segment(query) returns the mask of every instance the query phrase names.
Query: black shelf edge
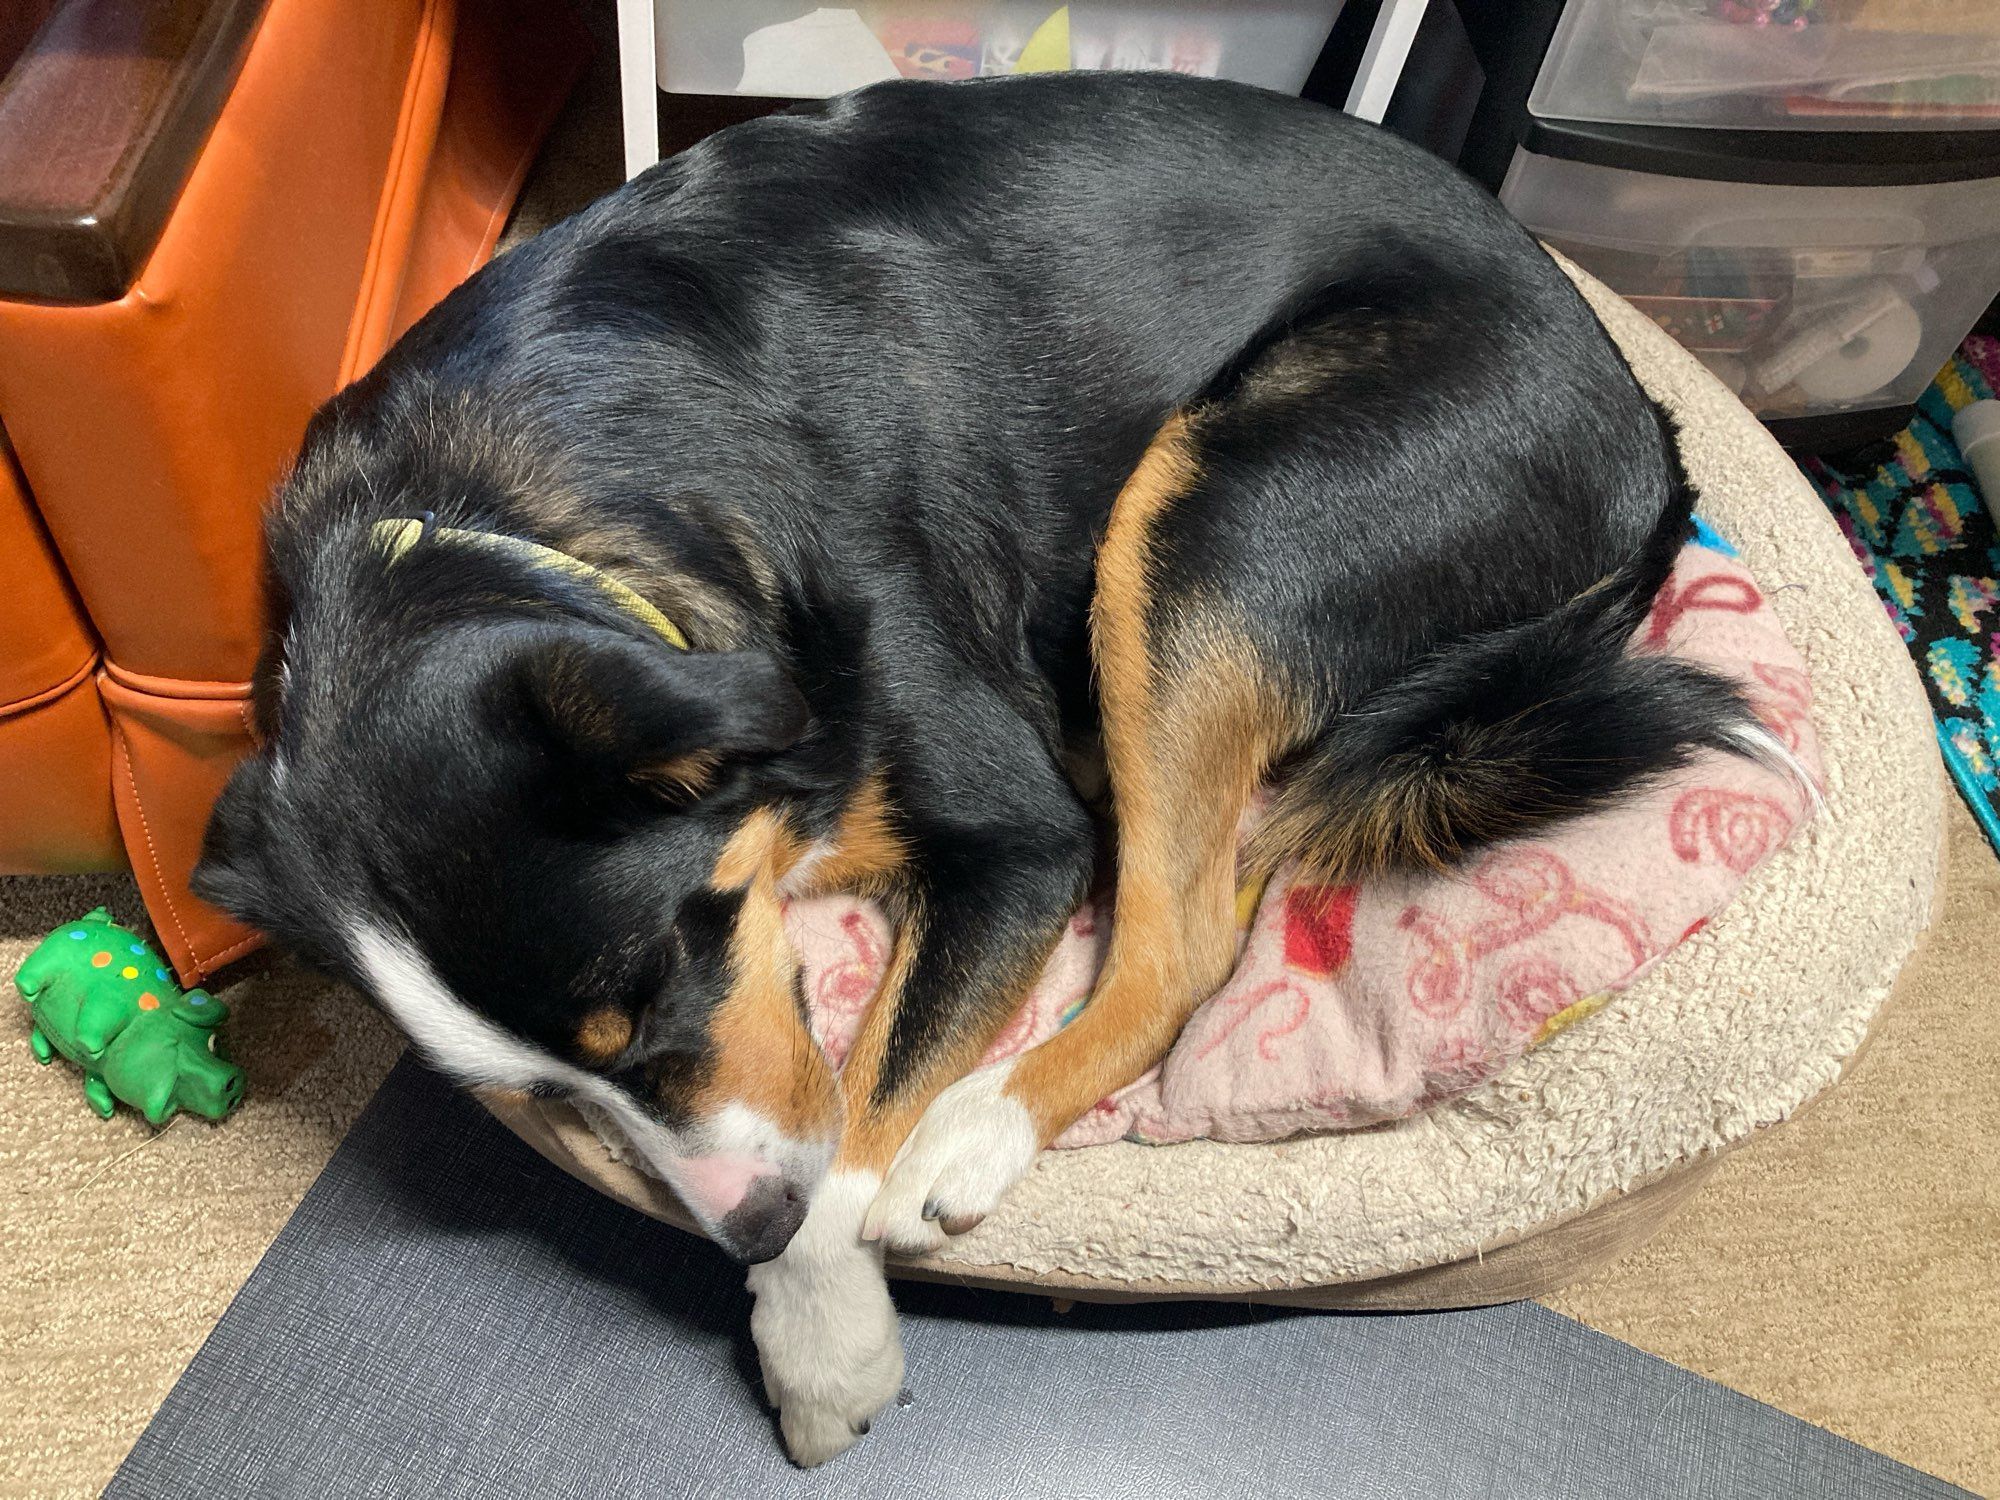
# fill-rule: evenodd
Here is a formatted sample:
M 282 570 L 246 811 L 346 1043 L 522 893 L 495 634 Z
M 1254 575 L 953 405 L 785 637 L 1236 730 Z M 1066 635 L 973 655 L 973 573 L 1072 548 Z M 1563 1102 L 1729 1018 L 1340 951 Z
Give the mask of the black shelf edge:
M 1810 416 L 1765 419 L 1764 425 L 1787 451 L 1797 455 L 1833 453 L 1888 439 L 1910 423 L 1916 410 L 1913 402 L 1881 408 L 1836 412 Z
M 1611 124 L 1530 117 L 1519 142 L 1523 149 L 1544 157 L 1681 178 L 1770 185 L 1876 187 L 2000 178 L 2000 130 L 1839 131 L 1728 129 Z

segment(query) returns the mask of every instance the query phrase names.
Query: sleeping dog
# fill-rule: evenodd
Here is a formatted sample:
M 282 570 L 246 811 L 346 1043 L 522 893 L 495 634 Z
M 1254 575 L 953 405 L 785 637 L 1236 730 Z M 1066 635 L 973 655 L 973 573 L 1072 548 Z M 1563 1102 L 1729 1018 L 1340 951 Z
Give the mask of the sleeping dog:
M 441 1068 L 474 1087 L 565 1095 L 607 1117 L 750 1275 L 764 1379 L 794 1458 L 812 1464 L 847 1448 L 899 1386 L 903 1366 L 881 1253 L 924 1251 L 977 1224 L 1073 1118 L 1153 1065 L 1233 964 L 1239 823 L 1258 788 L 1272 788 L 1244 873 L 1296 862 L 1339 880 L 1394 866 L 1439 867 L 1609 800 L 1702 747 L 1770 751 L 1736 692 L 1693 666 L 1624 649 L 1690 528 L 1691 496 L 1671 432 L 1559 268 L 1486 194 L 1423 152 L 1330 110 L 1242 87 L 1157 75 L 1050 75 L 963 85 L 894 83 L 726 130 L 498 260 L 453 294 L 315 419 L 269 524 L 270 639 L 254 683 L 261 743 L 216 807 L 197 883 L 203 895 L 367 991 Z M 787 899 L 833 888 L 869 893 L 896 928 L 889 972 L 838 1077 L 811 1037 L 779 915 Z M 1116 933 L 1093 1000 L 1058 1036 L 1006 1064 L 978 1069 L 1091 881 L 1100 828 L 1069 769 L 1094 744 L 1108 773 L 1117 898 Z

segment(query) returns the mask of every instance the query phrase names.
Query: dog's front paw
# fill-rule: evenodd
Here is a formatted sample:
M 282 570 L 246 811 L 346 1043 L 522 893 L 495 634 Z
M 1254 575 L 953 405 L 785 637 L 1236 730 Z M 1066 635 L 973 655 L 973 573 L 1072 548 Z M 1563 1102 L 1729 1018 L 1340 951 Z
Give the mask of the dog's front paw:
M 996 1208 L 1004 1195 L 1029 1169 L 1042 1146 L 1032 1116 L 1004 1091 L 1015 1065 L 1011 1060 L 978 1069 L 945 1090 L 932 1102 L 897 1155 L 884 1184 L 867 1213 L 861 1235 L 902 1253 L 923 1253 L 942 1247 L 947 1234 L 967 1233 Z
M 760 1291 L 752 1320 L 767 1400 L 778 1410 L 780 1428 L 788 1454 L 801 1467 L 814 1467 L 839 1455 L 868 1433 L 875 1416 L 897 1396 L 903 1384 L 904 1358 L 892 1305 L 885 1289 L 873 1308 L 848 1304 L 843 1319 L 798 1319 L 778 1301 Z
M 874 1417 L 901 1391 L 904 1361 L 894 1310 L 881 1269 L 879 1254 L 857 1238 L 859 1219 L 878 1181 L 871 1175 L 829 1178 L 816 1193 L 806 1221 L 781 1257 L 750 1269 L 747 1282 L 756 1300 L 750 1320 L 767 1398 L 776 1409 L 788 1454 L 801 1467 L 812 1467 L 838 1456 L 867 1433 Z

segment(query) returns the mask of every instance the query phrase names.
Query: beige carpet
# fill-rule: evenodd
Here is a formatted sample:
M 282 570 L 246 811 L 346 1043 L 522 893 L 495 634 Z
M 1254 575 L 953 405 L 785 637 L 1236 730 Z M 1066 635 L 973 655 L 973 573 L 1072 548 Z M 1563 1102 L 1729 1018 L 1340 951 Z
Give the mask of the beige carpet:
M 28 1049 L 28 1014 L 9 983 L 0 984 L 0 1190 L 6 1206 L 6 1269 L 0 1292 L 0 1493 L 40 1497 L 96 1494 L 322 1166 L 401 1048 L 395 1033 L 351 994 L 292 970 L 274 969 L 228 990 L 227 1045 L 247 1073 L 246 1103 L 224 1126 L 184 1117 L 157 1132 L 127 1110 L 104 1122 L 85 1103 L 79 1074 L 64 1062 L 38 1066 Z M 142 916 L 130 879 L 0 879 L 0 974 L 8 978 L 46 931 L 102 902 L 130 924 Z
M 1613 1268 L 1547 1301 L 1557 1310 L 1845 1436 L 1982 1493 L 2000 1495 L 2000 1087 L 2000 864 L 1956 796 L 1950 798 L 1944 907 L 1850 1077 L 1795 1121 L 1725 1159 L 1703 1193 L 1652 1242 Z

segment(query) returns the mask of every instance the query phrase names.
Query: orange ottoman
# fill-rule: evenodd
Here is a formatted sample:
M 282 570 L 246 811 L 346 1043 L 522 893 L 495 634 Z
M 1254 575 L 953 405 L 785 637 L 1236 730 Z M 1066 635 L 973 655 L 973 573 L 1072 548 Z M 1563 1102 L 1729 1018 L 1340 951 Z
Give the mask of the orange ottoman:
M 92 679 L 99 660 L 97 642 L 35 513 L 10 451 L 0 439 L 0 825 L 0 869 L 64 872 L 99 869 L 121 860 L 122 848 L 112 806 L 110 730 Z
M 71 671 L 103 642 L 94 686 L 79 680 L 33 711 L 46 722 L 38 741 L 0 729 L 0 870 L 108 867 L 123 861 L 103 837 L 107 804 L 168 956 L 189 982 L 248 948 L 255 938 L 191 897 L 186 885 L 211 800 L 250 739 L 244 701 L 261 634 L 260 513 L 313 408 L 375 361 L 398 333 L 489 256 L 535 149 L 579 71 L 589 43 L 569 10 L 533 0 L 270 0 L 260 8 L 243 0 L 68 0 L 44 29 L 90 22 L 161 25 L 160 13 L 200 12 L 176 38 L 232 78 L 150 248 L 116 244 L 77 255 L 76 285 L 33 285 L 48 256 L 7 258 L 5 240 L 73 252 L 92 225 L 112 239 L 143 223 L 153 201 L 134 184 L 162 132 L 186 135 L 200 80 L 155 102 L 151 136 L 107 164 L 79 201 L 0 207 L 0 273 L 16 294 L 0 303 L 0 414 L 50 548 L 0 547 L 0 592 L 30 583 L 65 599 L 65 574 L 83 615 L 51 627 L 69 654 L 40 649 L 36 672 Z M 0 164 L 27 90 L 146 87 L 145 67 L 106 79 L 106 51 L 59 47 L 38 63 L 33 44 L 0 90 Z M 10 628 L 0 656 L 25 651 Z

